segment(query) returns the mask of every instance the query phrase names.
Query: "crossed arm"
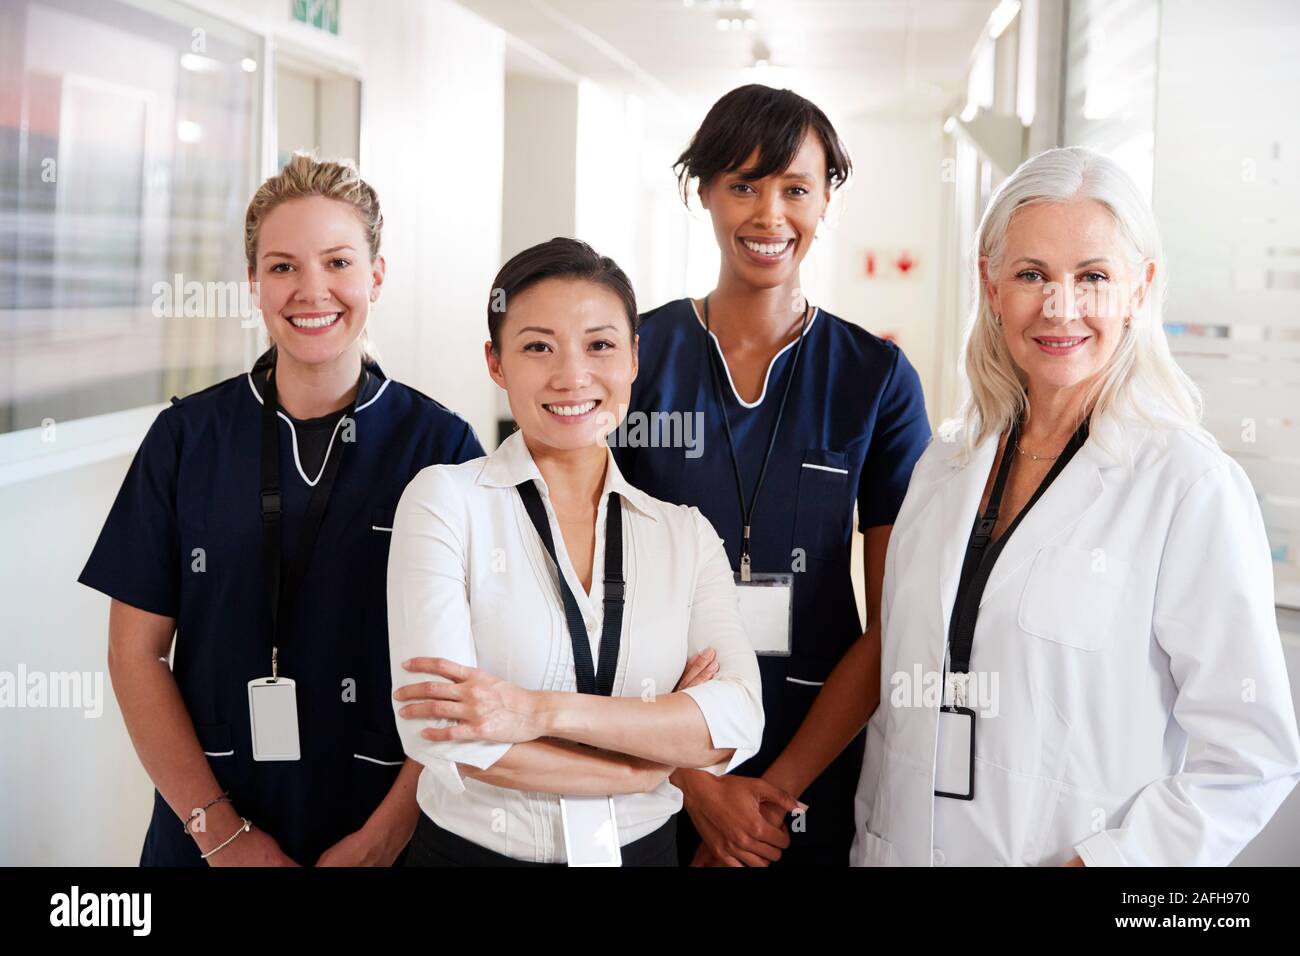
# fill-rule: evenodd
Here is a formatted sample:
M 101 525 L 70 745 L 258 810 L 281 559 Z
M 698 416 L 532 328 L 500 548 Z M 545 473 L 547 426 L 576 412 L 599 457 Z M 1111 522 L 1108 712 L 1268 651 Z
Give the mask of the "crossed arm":
M 688 664 L 672 693 L 634 697 L 616 697 L 531 690 L 505 681 L 476 666 L 479 655 L 471 628 L 466 514 L 457 513 L 461 490 L 448 485 L 449 477 L 432 468 L 409 486 L 397 511 L 388 565 L 389 633 L 397 725 L 408 755 L 431 769 L 449 788 L 462 789 L 464 776 L 512 789 L 575 794 L 632 793 L 654 789 L 677 767 L 706 768 L 719 774 L 757 751 L 762 723 L 757 662 L 743 630 L 730 567 L 715 531 L 698 515 L 696 569 L 686 641 Z M 706 642 L 717 652 L 700 666 Z
M 439 658 L 415 658 L 402 665 L 413 674 L 425 673 L 446 679 L 408 684 L 395 691 L 394 700 L 406 702 L 396 713 L 405 720 L 456 721 L 443 727 L 423 727 L 419 735 L 430 742 L 487 741 L 509 745 L 502 755 L 486 767 L 456 762 L 458 774 L 508 789 L 581 795 L 627 794 L 654 789 L 678 766 L 705 766 L 729 760 L 735 750 L 713 748 L 702 712 L 683 690 L 709 681 L 719 672 L 715 653 L 710 650 L 691 658 L 674 694 L 653 700 L 524 690 L 482 670 Z

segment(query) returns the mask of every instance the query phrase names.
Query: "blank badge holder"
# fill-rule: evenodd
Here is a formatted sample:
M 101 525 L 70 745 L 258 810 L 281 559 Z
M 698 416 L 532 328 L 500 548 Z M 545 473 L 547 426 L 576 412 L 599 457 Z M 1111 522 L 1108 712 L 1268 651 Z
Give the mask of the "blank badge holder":
M 973 800 L 975 730 L 976 713 L 972 708 L 952 706 L 942 706 L 939 711 L 935 774 L 935 795 L 962 800 Z
M 792 607 L 793 573 L 751 573 L 749 581 L 743 581 L 740 574 L 736 575 L 740 611 L 747 635 L 756 654 L 763 656 L 790 657 L 792 644 Z
M 560 805 L 567 864 L 571 867 L 618 867 L 622 865 L 621 852 L 612 796 L 560 796 Z
M 248 686 L 253 757 L 254 761 L 295 761 L 301 759 L 296 704 L 296 685 L 292 679 L 280 677 L 255 679 L 248 682 Z

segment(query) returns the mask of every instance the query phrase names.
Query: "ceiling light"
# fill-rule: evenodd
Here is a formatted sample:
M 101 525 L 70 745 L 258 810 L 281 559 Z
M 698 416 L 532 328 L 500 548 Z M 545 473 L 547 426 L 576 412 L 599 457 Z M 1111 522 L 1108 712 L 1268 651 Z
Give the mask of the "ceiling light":
M 221 71 L 222 66 L 220 62 L 212 58 L 192 53 L 185 53 L 180 56 L 180 64 L 182 68 L 194 72 L 209 73 Z
M 990 38 L 995 40 L 999 38 L 1020 11 L 1021 3 L 1017 0 L 1002 0 L 990 15 L 988 22 L 988 30 Z

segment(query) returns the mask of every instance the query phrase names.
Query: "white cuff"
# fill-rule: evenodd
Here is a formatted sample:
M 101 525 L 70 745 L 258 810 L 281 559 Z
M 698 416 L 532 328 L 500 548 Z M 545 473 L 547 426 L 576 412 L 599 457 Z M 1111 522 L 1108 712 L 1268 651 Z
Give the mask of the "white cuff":
M 756 754 L 760 746 L 763 724 L 761 716 L 756 719 L 745 687 L 730 681 L 720 681 L 715 679 L 682 691 L 692 698 L 703 714 L 713 747 L 720 750 L 735 749 L 730 760 L 700 769 L 719 775 L 727 773 Z
M 1090 837 L 1074 847 L 1086 867 L 1097 867 L 1101 866 L 1122 867 L 1129 865 L 1120 852 L 1115 842 L 1108 831 L 1102 831 Z
M 465 764 L 483 770 L 487 769 L 497 762 L 511 748 L 512 744 L 488 742 L 458 742 L 451 747 L 446 758 L 434 757 L 425 764 L 438 785 L 453 793 L 462 793 L 465 789 L 464 782 L 457 764 Z

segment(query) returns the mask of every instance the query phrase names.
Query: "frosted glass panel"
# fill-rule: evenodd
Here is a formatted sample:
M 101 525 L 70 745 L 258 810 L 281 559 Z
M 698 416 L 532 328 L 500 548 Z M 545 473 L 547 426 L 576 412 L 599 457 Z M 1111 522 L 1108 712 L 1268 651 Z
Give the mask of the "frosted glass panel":
M 1179 0 L 1162 4 L 1155 154 L 1155 201 L 1168 253 L 1171 293 L 1166 320 L 1176 356 L 1205 392 L 1208 427 L 1246 469 L 1258 494 L 1273 553 L 1279 603 L 1300 607 L 1300 427 L 1300 163 L 1300 115 L 1293 103 L 1300 81 L 1300 5 L 1291 0 L 1256 0 L 1236 8 L 1211 0 Z
M 1088 147 L 1106 153 L 1120 163 L 1151 199 L 1156 94 L 1156 75 L 1160 6 L 1159 0 L 1070 0 L 1066 45 L 1067 60 L 1063 108 L 1063 145 Z

